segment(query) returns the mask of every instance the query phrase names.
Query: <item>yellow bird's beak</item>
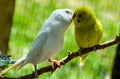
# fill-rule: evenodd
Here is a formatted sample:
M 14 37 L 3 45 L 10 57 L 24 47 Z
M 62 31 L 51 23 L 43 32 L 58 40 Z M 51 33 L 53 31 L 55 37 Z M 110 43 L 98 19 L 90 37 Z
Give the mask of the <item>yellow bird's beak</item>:
M 74 12 L 72 19 L 73 20 L 76 16 L 76 14 Z

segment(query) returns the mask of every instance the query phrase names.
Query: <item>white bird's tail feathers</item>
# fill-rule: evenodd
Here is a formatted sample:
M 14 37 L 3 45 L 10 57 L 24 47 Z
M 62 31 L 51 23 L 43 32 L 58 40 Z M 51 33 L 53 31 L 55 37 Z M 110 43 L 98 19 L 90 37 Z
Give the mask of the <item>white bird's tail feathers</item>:
M 0 72 L 0 76 L 6 73 L 10 70 L 17 67 L 17 69 L 19 69 L 23 67 L 23 64 L 26 57 L 26 55 L 25 55 L 19 59 L 10 67 Z

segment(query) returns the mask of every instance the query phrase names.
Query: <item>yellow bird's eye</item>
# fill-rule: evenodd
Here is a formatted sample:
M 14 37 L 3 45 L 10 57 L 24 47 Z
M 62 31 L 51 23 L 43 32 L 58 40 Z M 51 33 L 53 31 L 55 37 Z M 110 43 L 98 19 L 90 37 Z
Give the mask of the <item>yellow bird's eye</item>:
M 83 16 L 80 14 L 79 13 L 78 18 L 81 18 Z

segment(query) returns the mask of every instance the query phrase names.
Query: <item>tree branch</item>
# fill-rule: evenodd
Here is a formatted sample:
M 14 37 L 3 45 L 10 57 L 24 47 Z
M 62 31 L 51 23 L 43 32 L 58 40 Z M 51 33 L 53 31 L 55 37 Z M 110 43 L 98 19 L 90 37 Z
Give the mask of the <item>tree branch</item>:
M 96 49 L 97 50 L 106 48 L 116 44 L 120 43 L 120 37 L 117 36 L 114 40 L 108 41 L 99 45 L 94 46 L 89 48 L 86 48 L 82 50 L 80 50 L 76 52 L 72 52 L 70 53 L 69 51 L 69 55 L 60 60 L 59 60 L 62 66 L 63 65 L 65 64 L 74 58 L 82 55 L 95 50 Z M 58 68 L 55 64 L 54 67 L 54 68 L 50 65 L 45 67 L 44 67 L 38 70 L 36 71 L 38 71 L 38 75 L 40 75 L 46 72 L 53 72 Z M 34 79 L 35 78 L 34 71 L 33 73 L 26 75 L 18 77 L 11 77 L 13 78 L 3 76 L 1 77 L 0 78 L 1 79 Z

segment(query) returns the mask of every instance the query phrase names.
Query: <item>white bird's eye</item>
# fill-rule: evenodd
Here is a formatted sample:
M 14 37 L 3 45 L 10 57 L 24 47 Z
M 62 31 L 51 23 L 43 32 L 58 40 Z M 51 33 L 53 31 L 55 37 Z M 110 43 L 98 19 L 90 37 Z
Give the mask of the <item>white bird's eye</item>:
M 70 12 L 68 11 L 64 11 L 68 14 L 70 14 Z

